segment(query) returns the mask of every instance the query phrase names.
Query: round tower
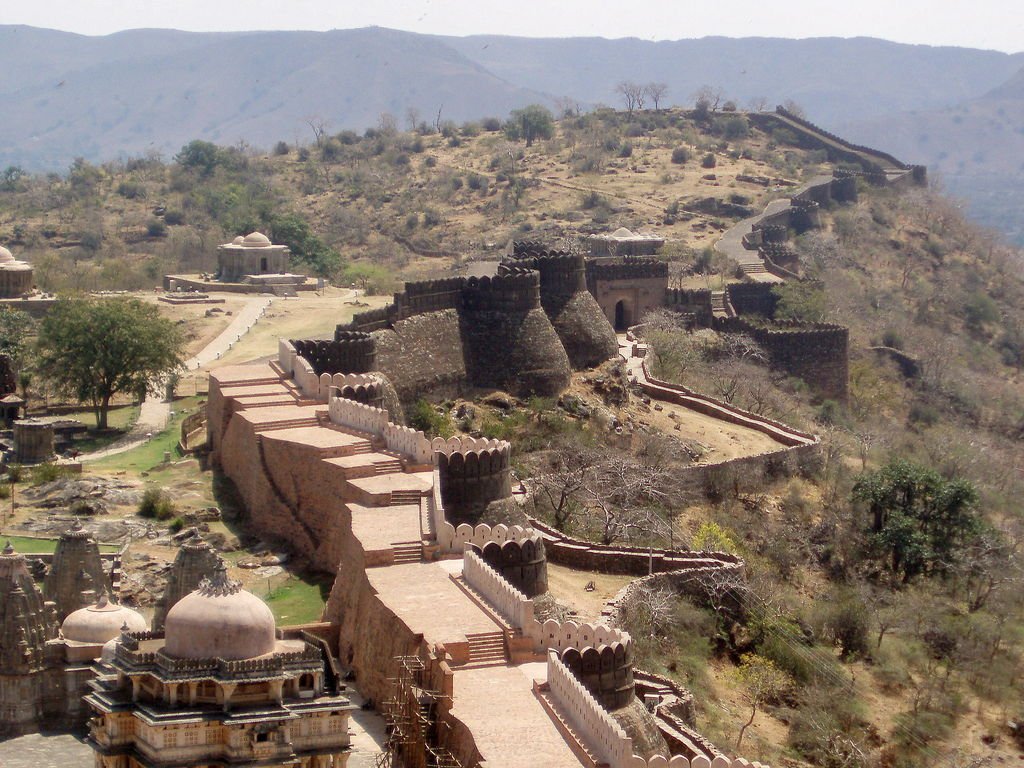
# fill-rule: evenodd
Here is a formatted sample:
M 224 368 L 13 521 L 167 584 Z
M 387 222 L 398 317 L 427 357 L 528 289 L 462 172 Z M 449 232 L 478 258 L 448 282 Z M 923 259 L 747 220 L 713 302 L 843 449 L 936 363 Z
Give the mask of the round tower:
M 514 258 L 505 262 L 507 266 L 525 267 L 536 270 L 540 276 L 540 297 L 542 305 L 565 349 L 573 369 L 580 370 L 598 365 L 618 354 L 618 346 L 614 331 L 594 297 L 587 288 L 585 256 L 565 251 L 549 251 L 537 248 L 531 245 L 530 249 L 519 250 Z
M 505 265 L 498 276 L 467 279 L 463 291 L 463 326 L 469 351 L 467 365 L 470 381 L 478 387 L 495 387 L 522 396 L 533 395 L 548 396 L 558 394 L 568 386 L 570 378 L 570 364 L 564 348 L 550 321 L 541 307 L 539 273 L 533 270 Z

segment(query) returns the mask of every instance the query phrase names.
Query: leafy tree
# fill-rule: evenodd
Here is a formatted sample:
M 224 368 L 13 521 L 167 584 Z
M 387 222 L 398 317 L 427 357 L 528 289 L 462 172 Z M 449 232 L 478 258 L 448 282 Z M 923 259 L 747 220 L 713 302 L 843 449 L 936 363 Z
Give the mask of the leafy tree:
M 38 342 L 38 369 L 57 389 L 81 401 L 90 403 L 96 415 L 98 429 L 105 429 L 111 398 L 118 393 L 140 394 L 159 389 L 166 377 L 181 366 L 182 337 L 177 325 L 160 315 L 157 306 L 134 299 L 117 298 L 108 300 L 68 299 L 59 301 L 42 322 Z
M 509 119 L 504 126 L 507 137 L 511 140 L 525 140 L 527 147 L 531 146 L 536 139 L 547 139 L 554 135 L 554 121 L 551 113 L 545 106 L 534 104 L 521 109 L 512 111 Z
M 824 321 L 828 311 L 828 302 L 824 291 L 820 288 L 805 283 L 793 282 L 789 282 L 773 286 L 772 293 L 778 298 L 774 313 L 774 318 L 780 320 L 792 320 L 811 323 Z
M 221 151 L 216 145 L 210 142 L 199 140 L 194 140 L 184 146 L 180 152 L 174 157 L 175 162 L 184 168 L 197 171 L 202 176 L 210 176 L 221 160 Z
M 741 728 L 737 738 L 736 749 L 740 748 L 743 736 L 746 730 L 753 722 L 759 709 L 765 704 L 777 701 L 787 694 L 793 687 L 793 679 L 770 659 L 754 654 L 746 654 L 742 656 L 740 665 L 736 671 L 736 677 L 741 686 L 743 699 L 751 709 L 750 717 Z
M 19 188 L 21 180 L 25 177 L 26 173 L 20 166 L 11 165 L 4 169 L 0 175 L 0 190 L 5 191 L 15 191 Z
M 918 575 L 942 571 L 958 561 L 962 548 L 981 532 L 981 521 L 976 509 L 979 494 L 971 482 L 961 478 L 947 479 L 934 470 L 901 460 L 893 460 L 877 471 L 862 474 L 853 487 L 853 499 L 866 506 L 872 517 L 870 528 L 871 541 L 875 548 L 888 559 L 891 573 L 906 582 Z
M 27 339 L 34 326 L 34 320 L 26 313 L 4 305 L 0 309 L 0 354 L 9 356 L 17 369 L 22 359 Z
M 300 215 L 293 213 L 271 215 L 269 225 L 270 237 L 273 242 L 288 245 L 293 255 L 299 260 L 309 265 L 318 276 L 328 276 L 337 270 L 340 265 L 340 256 L 336 251 L 325 244 L 312 232 L 307 222 Z

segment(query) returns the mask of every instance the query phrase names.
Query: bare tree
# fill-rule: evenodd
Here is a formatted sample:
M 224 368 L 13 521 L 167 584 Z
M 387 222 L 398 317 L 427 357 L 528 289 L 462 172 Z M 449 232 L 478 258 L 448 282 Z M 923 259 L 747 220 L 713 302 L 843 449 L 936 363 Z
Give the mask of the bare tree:
M 789 112 L 795 116 L 802 119 L 806 119 L 806 115 L 805 111 L 801 105 L 792 99 L 788 99 L 783 102 L 783 107 Z
M 762 112 L 767 110 L 769 102 L 766 96 L 756 96 L 751 99 L 749 103 L 749 110 L 755 112 Z
M 413 106 L 411 106 L 406 109 L 405 115 L 409 133 L 410 132 L 414 132 L 417 128 L 420 122 L 421 117 L 419 109 Z
M 631 81 L 621 81 L 616 87 L 616 92 L 622 96 L 627 112 L 627 117 L 631 118 L 635 110 L 643 109 L 645 90 L 645 86 L 636 83 Z
M 551 514 L 556 528 L 564 530 L 579 509 L 578 497 L 584 486 L 587 476 L 598 458 L 593 453 L 574 447 L 567 447 L 554 453 L 549 471 L 534 478 L 533 483 L 535 491 L 534 501 L 543 500 Z
M 322 147 L 327 134 L 328 124 L 324 118 L 317 116 L 308 116 L 306 121 L 313 133 L 317 148 Z
M 647 94 L 653 103 L 655 111 L 660 111 L 660 103 L 667 93 L 669 89 L 668 85 L 663 82 L 651 82 L 646 85 L 645 88 Z
M 677 596 L 668 588 L 645 584 L 630 592 L 626 603 L 623 607 L 623 622 L 633 636 L 645 636 L 652 639 L 666 634 L 676 623 L 676 608 Z
M 702 85 L 694 94 L 694 99 L 695 109 L 699 112 L 717 112 L 724 96 L 723 89 L 719 86 Z

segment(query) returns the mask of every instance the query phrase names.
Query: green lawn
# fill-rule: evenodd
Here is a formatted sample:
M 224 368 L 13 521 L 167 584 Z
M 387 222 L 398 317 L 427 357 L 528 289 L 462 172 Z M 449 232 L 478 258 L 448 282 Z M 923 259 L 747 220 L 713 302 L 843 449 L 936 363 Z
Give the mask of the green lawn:
M 148 442 L 132 450 L 87 463 L 89 467 L 96 470 L 129 470 L 137 472 L 148 471 L 163 461 L 165 451 L 171 451 L 172 460 L 182 458 L 177 448 L 180 435 L 180 426 L 185 417 L 195 411 L 200 398 L 186 398 L 173 403 L 175 414 L 164 431 L 156 435 Z
M 57 539 L 41 539 L 19 536 L 10 536 L 0 533 L 0 547 L 5 546 L 9 540 L 17 552 L 23 554 L 44 554 L 53 553 L 56 547 Z M 116 545 L 100 544 L 100 552 L 114 553 L 120 550 L 120 546 Z
M 264 598 L 271 609 L 278 623 L 282 625 L 304 624 L 319 621 L 325 604 L 325 597 L 320 584 L 303 581 L 292 574 L 282 583 L 272 589 Z

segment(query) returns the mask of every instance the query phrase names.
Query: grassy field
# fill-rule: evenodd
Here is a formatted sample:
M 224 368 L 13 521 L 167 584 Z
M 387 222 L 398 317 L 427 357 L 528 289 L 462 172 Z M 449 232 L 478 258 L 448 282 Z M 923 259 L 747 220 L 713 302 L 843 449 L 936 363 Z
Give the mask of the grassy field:
M 89 468 L 98 471 L 126 470 L 132 472 L 146 471 L 163 462 L 165 452 L 170 451 L 173 460 L 181 457 L 177 447 L 180 436 L 180 425 L 183 420 L 198 407 L 199 398 L 192 397 L 175 401 L 173 407 L 175 414 L 168 423 L 168 427 L 145 444 L 129 451 L 104 458 L 88 464 Z
M 271 589 L 264 597 L 274 614 L 279 625 L 302 624 L 319 621 L 326 601 L 322 585 L 318 583 L 305 581 L 294 575 L 289 575 L 287 580 Z
M 58 539 L 49 539 L 18 536 L 6 536 L 0 533 L 0 542 L 4 547 L 9 540 L 18 553 L 25 554 L 45 554 L 54 553 Z M 99 544 L 100 551 L 111 553 L 119 551 L 120 545 Z

